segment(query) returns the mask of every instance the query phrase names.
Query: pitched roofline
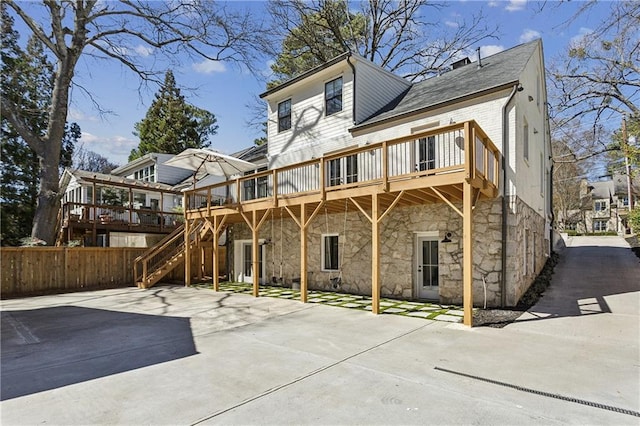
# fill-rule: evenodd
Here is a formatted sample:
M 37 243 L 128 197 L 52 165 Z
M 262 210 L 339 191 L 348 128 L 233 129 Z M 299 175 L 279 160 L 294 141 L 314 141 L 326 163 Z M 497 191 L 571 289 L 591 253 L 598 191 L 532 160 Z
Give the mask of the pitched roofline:
M 353 132 L 366 129 L 402 119 L 427 112 L 428 111 L 444 107 L 461 102 L 504 90 L 512 88 L 514 85 L 519 83 L 519 79 L 514 81 L 502 84 L 479 92 L 475 92 L 439 103 L 433 104 L 427 106 L 389 117 L 376 121 L 368 122 L 365 124 L 355 126 L 349 129 L 349 132 L 353 133 Z
M 354 55 L 352 52 L 348 51 L 316 67 L 273 88 L 259 95 L 260 98 L 263 99 L 268 96 L 279 91 L 288 87 L 308 77 L 332 66 Z
M 155 164 L 155 159 L 158 153 L 148 153 L 134 160 L 116 168 L 110 173 L 116 175 L 130 170 L 149 160 L 153 161 Z
M 105 185 L 130 187 L 142 190 L 154 191 L 177 194 L 178 192 L 174 190 L 172 185 L 156 182 L 150 182 L 113 175 L 101 173 L 82 170 L 73 170 L 66 168 L 61 178 L 60 182 L 69 181 L 71 177 L 76 179 L 81 183 L 97 183 Z

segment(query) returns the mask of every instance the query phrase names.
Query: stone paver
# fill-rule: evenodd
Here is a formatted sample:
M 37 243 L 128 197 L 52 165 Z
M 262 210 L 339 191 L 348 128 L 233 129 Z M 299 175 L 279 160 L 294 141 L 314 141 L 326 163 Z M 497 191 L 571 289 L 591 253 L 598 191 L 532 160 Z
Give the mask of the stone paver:
M 412 317 L 449 322 L 460 322 L 464 312 L 459 307 L 411 301 L 382 298 L 380 302 L 381 311 L 385 314 L 407 315 Z M 371 311 L 371 297 L 314 290 L 309 290 L 308 295 L 308 302 L 361 310 Z M 259 292 L 260 296 L 273 297 L 293 300 L 300 297 L 300 292 L 284 287 L 266 286 L 262 285 Z M 251 288 L 249 284 L 235 283 L 220 283 L 220 291 L 247 294 L 251 294 Z M 203 285 L 202 288 L 210 288 L 210 285 Z

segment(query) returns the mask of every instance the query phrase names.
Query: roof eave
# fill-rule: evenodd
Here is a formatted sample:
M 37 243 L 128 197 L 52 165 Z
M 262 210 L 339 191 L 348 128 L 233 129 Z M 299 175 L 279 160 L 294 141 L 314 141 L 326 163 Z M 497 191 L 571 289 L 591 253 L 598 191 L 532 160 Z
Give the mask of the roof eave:
M 121 173 L 124 173 L 137 167 L 141 164 L 149 160 L 150 160 L 154 163 L 157 153 L 148 153 L 134 160 L 111 171 L 111 174 L 117 175 Z
M 321 71 L 341 62 L 354 55 L 350 52 L 346 52 L 318 66 L 271 89 L 259 95 L 260 98 L 263 99 L 277 92 L 293 85 L 298 82 L 303 80 Z

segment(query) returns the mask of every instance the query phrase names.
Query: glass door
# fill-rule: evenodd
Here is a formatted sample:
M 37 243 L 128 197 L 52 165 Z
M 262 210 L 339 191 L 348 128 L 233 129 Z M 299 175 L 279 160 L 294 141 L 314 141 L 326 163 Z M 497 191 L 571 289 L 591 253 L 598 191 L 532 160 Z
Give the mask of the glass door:
M 418 237 L 416 249 L 417 252 L 415 257 L 416 261 L 415 269 L 416 273 L 417 297 L 421 299 L 439 300 L 439 291 L 438 242 L 436 239 L 427 237 Z

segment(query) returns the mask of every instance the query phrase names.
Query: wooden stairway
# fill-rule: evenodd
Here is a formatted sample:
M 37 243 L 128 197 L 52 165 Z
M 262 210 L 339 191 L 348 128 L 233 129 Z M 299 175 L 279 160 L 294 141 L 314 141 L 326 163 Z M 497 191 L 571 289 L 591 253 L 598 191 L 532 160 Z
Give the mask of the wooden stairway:
M 177 267 L 184 265 L 185 257 L 185 244 L 184 225 L 180 227 L 142 255 L 135 259 L 134 264 L 134 281 L 139 288 L 150 288 L 158 282 Z M 201 221 L 191 227 L 189 238 L 191 247 L 197 246 L 202 238 L 209 230 L 209 226 L 205 226 L 206 221 Z

